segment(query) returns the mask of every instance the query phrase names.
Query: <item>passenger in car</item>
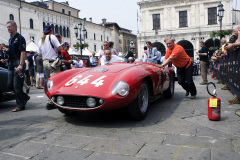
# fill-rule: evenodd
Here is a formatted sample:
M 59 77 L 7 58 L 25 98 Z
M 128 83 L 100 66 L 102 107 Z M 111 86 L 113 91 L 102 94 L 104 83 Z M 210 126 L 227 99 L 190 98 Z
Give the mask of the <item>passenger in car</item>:
M 105 65 L 110 64 L 114 62 L 122 62 L 122 59 L 119 57 L 115 55 L 112 55 L 111 50 L 109 49 L 105 49 L 104 54 L 104 56 L 102 56 L 101 61 L 101 65 Z

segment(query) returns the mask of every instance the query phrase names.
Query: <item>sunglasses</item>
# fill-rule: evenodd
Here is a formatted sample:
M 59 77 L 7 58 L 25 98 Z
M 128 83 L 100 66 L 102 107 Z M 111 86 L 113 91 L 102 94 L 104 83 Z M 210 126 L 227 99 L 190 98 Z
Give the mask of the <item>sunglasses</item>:
M 108 46 L 110 45 L 104 44 L 104 46 Z

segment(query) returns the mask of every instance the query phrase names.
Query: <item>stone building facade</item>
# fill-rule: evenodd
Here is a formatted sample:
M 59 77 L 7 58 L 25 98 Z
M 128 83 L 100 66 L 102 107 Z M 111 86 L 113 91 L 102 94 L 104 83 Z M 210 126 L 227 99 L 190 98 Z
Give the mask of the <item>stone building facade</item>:
M 114 28 L 100 24 L 93 23 L 91 17 L 88 21 L 86 18 L 82 19 L 78 17 L 80 10 L 70 7 L 68 3 L 66 2 L 59 3 L 54 1 L 37 1 L 32 3 L 28 3 L 24 1 L 14 0 L 0 0 L 0 6 L 1 14 L 0 21 L 0 27 L 1 33 L 0 38 L 0 42 L 7 44 L 10 37 L 6 27 L 6 22 L 10 20 L 15 20 L 18 26 L 18 31 L 25 37 L 27 44 L 32 40 L 36 43 L 38 43 L 42 36 L 43 26 L 46 25 L 52 25 L 54 29 L 54 33 L 61 34 L 63 38 L 63 42 L 70 42 L 71 46 L 79 42 L 76 38 L 74 31 L 74 27 L 77 26 L 81 22 L 85 27 L 87 31 L 87 36 L 84 43 L 86 43 L 89 45 L 88 49 L 93 52 L 97 52 L 99 50 L 103 48 L 103 41 L 112 41 L 116 44 L 114 49 L 119 51 L 119 28 Z
M 132 31 L 124 28 L 121 28 L 120 32 L 119 35 L 120 33 L 119 40 L 120 48 L 120 52 L 124 53 L 124 54 L 128 52 L 130 48 L 130 46 L 131 40 L 133 43 L 132 45 L 136 46 L 135 47 L 135 52 L 138 52 L 137 47 L 137 36 L 134 34 L 132 34 Z
M 232 11 L 232 6 L 233 0 L 141 0 L 137 3 L 140 7 L 140 13 L 141 31 L 138 35 L 138 46 L 140 54 L 143 54 L 142 48 L 146 45 L 146 41 L 154 42 L 154 45 L 162 52 L 166 52 L 166 46 L 164 42 L 166 37 L 171 37 L 175 39 L 175 43 L 182 45 L 190 56 L 196 58 L 197 57 L 196 53 L 199 49 L 199 42 L 204 41 L 208 47 L 213 46 L 213 41 L 210 36 L 210 32 L 215 31 L 219 31 L 220 27 L 217 14 L 218 14 L 218 6 L 221 1 L 222 4 L 225 11 L 222 23 L 222 30 L 233 30 L 236 26 L 236 20 L 240 18 L 240 17 L 234 17 L 234 11 Z M 215 41 L 215 45 L 219 45 L 219 36 Z

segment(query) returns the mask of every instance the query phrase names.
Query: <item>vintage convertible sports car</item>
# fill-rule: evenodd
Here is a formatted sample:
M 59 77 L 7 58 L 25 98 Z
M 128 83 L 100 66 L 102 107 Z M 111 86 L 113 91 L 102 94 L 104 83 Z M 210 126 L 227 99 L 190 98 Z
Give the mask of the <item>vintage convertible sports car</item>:
M 48 97 L 58 108 L 60 112 L 68 115 L 75 111 L 90 111 L 111 110 L 119 108 L 127 107 L 130 117 L 135 120 L 143 120 L 146 116 L 150 99 L 162 93 L 164 94 L 166 98 L 171 98 L 174 93 L 174 85 L 175 73 L 172 67 L 165 67 L 164 69 L 160 68 L 154 64 L 140 62 L 129 64 L 131 63 L 123 63 L 119 62 L 93 68 L 84 68 L 68 70 L 57 74 L 49 78 L 45 87 L 45 92 Z
M 8 89 L 7 85 L 8 79 L 8 70 L 0 67 L 0 78 L 1 76 L 0 81 L 0 102 L 2 102 L 11 100 L 15 99 L 15 95 L 11 93 L 12 92 Z

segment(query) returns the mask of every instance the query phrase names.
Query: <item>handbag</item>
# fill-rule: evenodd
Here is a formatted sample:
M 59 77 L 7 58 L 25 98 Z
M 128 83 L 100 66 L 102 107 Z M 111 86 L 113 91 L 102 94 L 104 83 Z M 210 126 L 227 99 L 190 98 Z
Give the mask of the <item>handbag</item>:
M 62 59 L 61 61 L 62 57 L 60 54 L 60 57 L 58 53 L 57 52 L 58 56 L 57 58 L 51 65 L 51 67 L 55 69 L 58 69 L 56 68 L 60 67 L 61 63 L 62 65 Z M 55 52 L 54 47 L 54 46 L 51 41 L 51 35 L 49 35 L 49 40 L 52 47 Z

